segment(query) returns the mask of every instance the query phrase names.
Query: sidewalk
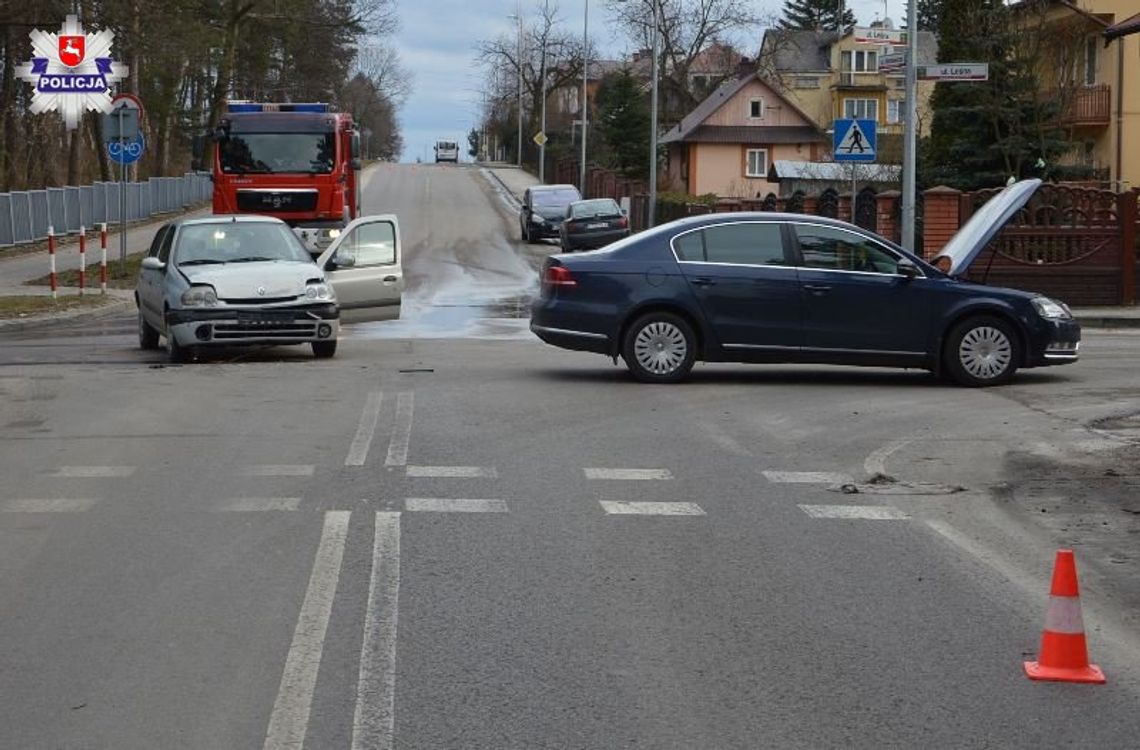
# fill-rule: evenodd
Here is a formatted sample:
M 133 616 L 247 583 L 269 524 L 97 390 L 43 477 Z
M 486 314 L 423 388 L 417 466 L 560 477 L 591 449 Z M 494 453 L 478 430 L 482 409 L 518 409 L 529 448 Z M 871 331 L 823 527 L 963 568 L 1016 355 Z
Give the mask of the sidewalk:
M 528 188 L 540 184 L 537 178 L 530 173 L 516 166 L 499 162 L 488 162 L 481 165 L 515 201 L 516 206 L 521 203 L 524 192 Z

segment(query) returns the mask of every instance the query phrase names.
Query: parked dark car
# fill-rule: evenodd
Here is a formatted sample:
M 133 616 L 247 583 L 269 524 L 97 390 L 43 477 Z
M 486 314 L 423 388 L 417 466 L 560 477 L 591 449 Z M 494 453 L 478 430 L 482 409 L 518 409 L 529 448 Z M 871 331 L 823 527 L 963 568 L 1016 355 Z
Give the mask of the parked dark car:
M 581 199 L 577 188 L 568 184 L 542 185 L 529 188 L 525 191 L 519 213 L 520 230 L 522 241 L 529 242 L 544 238 L 558 238 L 561 223 L 565 218 L 570 204 Z
M 647 382 L 676 382 L 687 376 L 695 361 L 815 363 L 922 368 L 944 373 L 965 386 L 987 386 L 1010 381 L 1017 369 L 1077 362 L 1081 328 L 1064 304 L 1033 293 L 968 282 L 961 276 L 1003 226 L 1026 203 L 1041 181 L 1028 179 L 1008 187 L 976 212 L 931 265 L 883 238 L 845 222 L 805 215 L 758 213 L 714 214 L 674 221 L 588 254 L 551 256 L 544 264 L 540 296 L 533 302 L 530 328 L 545 342 L 564 348 L 622 357 L 636 379 Z
M 560 227 L 560 246 L 564 252 L 602 247 L 630 235 L 629 221 L 615 200 L 608 198 L 576 201 L 570 204 Z

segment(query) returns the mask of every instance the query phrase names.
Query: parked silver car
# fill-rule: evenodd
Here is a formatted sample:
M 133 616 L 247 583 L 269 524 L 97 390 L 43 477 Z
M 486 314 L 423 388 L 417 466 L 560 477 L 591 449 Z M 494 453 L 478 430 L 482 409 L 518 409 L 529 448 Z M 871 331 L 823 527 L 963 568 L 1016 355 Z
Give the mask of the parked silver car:
M 398 226 L 395 216 L 372 216 L 353 220 L 315 261 L 292 230 L 279 219 L 257 216 L 213 216 L 174 221 L 160 228 L 142 265 L 136 290 L 139 342 L 142 349 L 156 349 L 164 337 L 171 361 L 184 363 L 203 348 L 242 345 L 310 344 L 316 358 L 333 357 L 342 314 L 351 320 L 398 318 L 403 287 Z

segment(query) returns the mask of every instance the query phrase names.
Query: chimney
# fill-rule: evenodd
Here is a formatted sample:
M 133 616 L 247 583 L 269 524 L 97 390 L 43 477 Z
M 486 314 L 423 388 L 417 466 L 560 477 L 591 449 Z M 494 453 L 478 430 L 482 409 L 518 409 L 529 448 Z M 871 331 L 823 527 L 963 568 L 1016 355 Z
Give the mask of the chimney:
M 756 64 L 753 61 L 746 57 L 742 57 L 737 64 L 736 75 L 739 78 L 744 78 L 756 72 L 757 68 Z

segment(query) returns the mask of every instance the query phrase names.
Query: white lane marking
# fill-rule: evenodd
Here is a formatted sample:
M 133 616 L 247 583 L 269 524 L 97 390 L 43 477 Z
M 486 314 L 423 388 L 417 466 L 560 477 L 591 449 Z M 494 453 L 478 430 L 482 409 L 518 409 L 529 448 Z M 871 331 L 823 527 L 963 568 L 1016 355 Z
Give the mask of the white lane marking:
M 130 466 L 62 466 L 48 476 L 64 478 L 120 478 L 129 477 L 134 474 L 136 467 Z
M 394 712 L 399 583 L 400 579 L 400 512 L 377 512 L 376 517 L 372 568 L 360 660 L 352 742 L 352 750 L 390 750 L 394 745 Z
M 412 427 L 414 406 L 414 392 L 402 392 L 398 394 L 395 421 L 385 464 L 387 466 L 401 466 L 406 465 Z
M 241 475 L 255 477 L 300 477 L 313 476 L 315 472 L 315 465 L 269 465 L 259 464 L 250 466 L 242 470 Z
M 14 499 L 6 501 L 1 507 L 4 512 L 35 513 L 49 513 L 80 512 L 88 510 L 97 502 L 93 499 L 57 498 L 49 499 Z
M 345 462 L 345 466 L 364 466 L 377 424 L 382 401 L 382 392 L 369 392 L 361 416 L 357 431 L 349 449 Z
M 800 472 L 778 471 L 762 471 L 765 478 L 774 483 L 830 484 L 842 484 L 852 482 L 852 478 L 847 474 L 828 472 Z
M 406 466 L 406 475 L 410 477 L 433 478 L 497 478 L 497 472 L 494 467 L 456 466 Z
M 300 748 L 304 740 L 326 632 L 338 583 L 350 515 L 350 511 L 327 511 L 325 515 L 322 533 L 304 600 L 300 611 L 267 730 L 264 746 L 266 750 L 282 748 Z
M 229 500 L 219 508 L 220 511 L 231 512 L 256 512 L 279 511 L 297 511 L 302 498 L 294 497 L 243 497 L 241 498 L 233 498 Z
M 503 513 L 508 512 L 507 504 L 502 499 L 442 498 L 406 498 L 405 503 L 405 510 L 416 512 L 449 512 L 472 513 Z
M 813 518 L 826 519 L 896 520 L 904 520 L 910 518 L 907 514 L 891 506 L 820 505 L 798 505 L 802 510 Z
M 612 515 L 634 515 L 701 516 L 706 515 L 702 508 L 695 503 L 683 502 L 603 501 L 599 501 L 606 513 Z
M 594 480 L 670 480 L 674 477 L 668 469 L 643 469 L 621 468 L 583 468 L 587 479 Z

